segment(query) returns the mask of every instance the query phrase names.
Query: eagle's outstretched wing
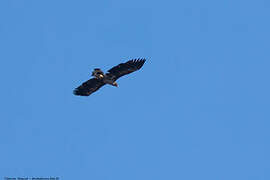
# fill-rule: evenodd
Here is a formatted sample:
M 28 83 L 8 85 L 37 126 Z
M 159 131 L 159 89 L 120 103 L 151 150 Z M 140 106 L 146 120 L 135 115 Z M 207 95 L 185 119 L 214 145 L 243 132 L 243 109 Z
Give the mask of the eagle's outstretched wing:
M 73 92 L 75 95 L 84 96 L 89 96 L 91 94 L 96 91 L 104 85 L 106 84 L 101 80 L 96 78 L 92 78 L 85 82 L 74 90 Z
M 122 63 L 110 69 L 106 75 L 110 77 L 115 81 L 119 78 L 125 75 L 133 72 L 138 70 L 144 65 L 145 61 L 145 59 L 133 59 L 135 60 L 130 60 L 125 63 Z

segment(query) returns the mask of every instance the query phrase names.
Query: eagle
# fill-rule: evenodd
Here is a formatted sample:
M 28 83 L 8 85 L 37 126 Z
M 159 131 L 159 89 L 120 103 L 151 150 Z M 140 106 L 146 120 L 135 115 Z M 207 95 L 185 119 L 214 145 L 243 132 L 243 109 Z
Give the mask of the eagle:
M 74 96 L 75 95 L 82 96 L 88 96 L 90 95 L 99 89 L 106 84 L 112 85 L 113 86 L 118 87 L 118 85 L 116 82 L 117 79 L 123 76 L 138 70 L 143 66 L 146 60 L 144 58 L 142 59 L 133 59 L 126 62 L 113 67 L 105 74 L 104 73 L 100 68 L 95 68 L 92 73 L 93 78 L 90 79 L 83 83 L 73 91 Z

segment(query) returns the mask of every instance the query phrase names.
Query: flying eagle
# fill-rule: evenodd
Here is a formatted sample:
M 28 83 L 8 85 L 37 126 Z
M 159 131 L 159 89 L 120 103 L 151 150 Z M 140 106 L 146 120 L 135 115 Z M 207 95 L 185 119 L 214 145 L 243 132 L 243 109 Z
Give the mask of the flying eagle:
M 104 74 L 102 70 L 96 67 L 92 73 L 92 76 L 94 76 L 94 78 L 88 80 L 74 90 L 73 92 L 75 95 L 84 96 L 88 96 L 99 89 L 100 88 L 104 85 L 107 84 L 118 87 L 118 85 L 116 82 L 117 79 L 125 75 L 133 72 L 138 70 L 144 65 L 145 61 L 145 59 L 135 59 L 125 62 L 127 63 L 122 63 L 112 68 L 105 74 Z

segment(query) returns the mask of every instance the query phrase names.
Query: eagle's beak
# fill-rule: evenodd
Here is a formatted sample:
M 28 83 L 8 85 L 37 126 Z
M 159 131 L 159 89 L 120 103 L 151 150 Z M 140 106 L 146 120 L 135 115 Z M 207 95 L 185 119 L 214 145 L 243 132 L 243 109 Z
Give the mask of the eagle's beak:
M 118 85 L 115 81 L 113 84 L 113 86 L 118 87 Z

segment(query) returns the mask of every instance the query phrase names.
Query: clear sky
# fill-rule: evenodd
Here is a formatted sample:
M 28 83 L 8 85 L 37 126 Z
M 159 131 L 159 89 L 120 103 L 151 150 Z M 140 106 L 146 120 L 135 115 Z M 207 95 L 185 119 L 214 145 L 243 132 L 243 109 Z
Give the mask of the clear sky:
M 162 1 L 90 0 L 0 0 L 0 77 L 1 83 L 0 146 L 0 177 L 58 177 L 63 180 L 85 179 L 96 180 L 270 180 L 270 175 L 270 96 L 269 73 L 270 63 L 270 0 L 203 0 Z M 92 69 L 97 67 L 107 70 L 113 66 L 130 59 L 143 57 L 147 59 L 143 69 L 118 80 L 119 88 L 106 86 L 89 97 L 79 97 L 72 94 L 72 90 L 90 77 Z

